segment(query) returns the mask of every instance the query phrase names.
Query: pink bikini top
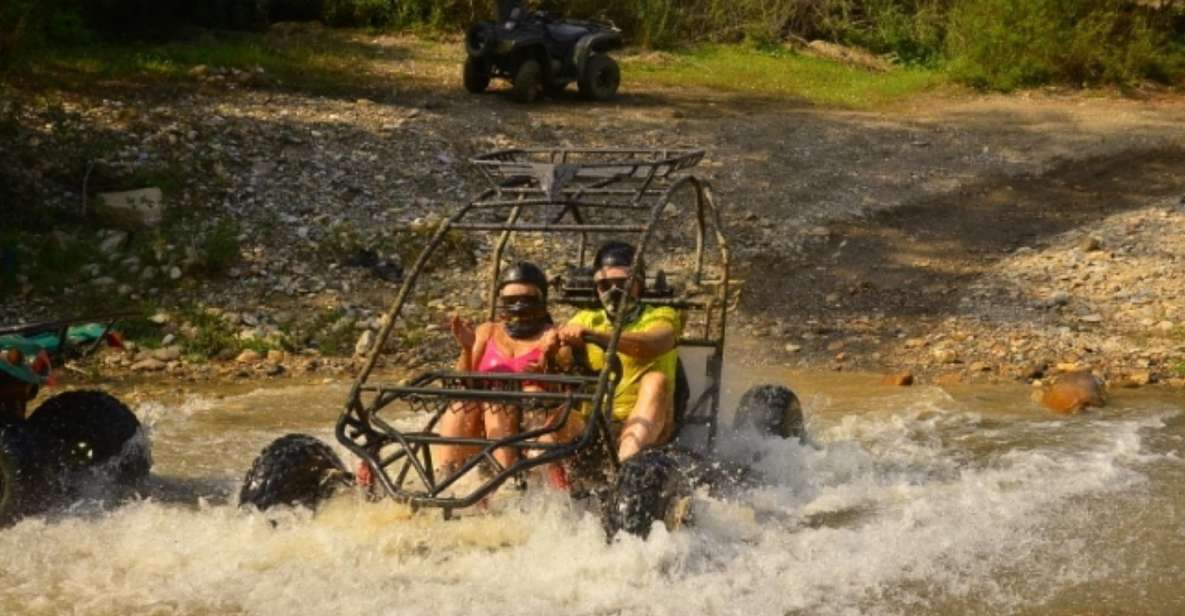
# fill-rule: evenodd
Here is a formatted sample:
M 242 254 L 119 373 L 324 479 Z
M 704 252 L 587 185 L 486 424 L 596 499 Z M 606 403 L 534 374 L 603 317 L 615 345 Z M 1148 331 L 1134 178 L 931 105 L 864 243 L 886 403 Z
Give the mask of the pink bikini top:
M 492 339 L 486 345 L 483 354 L 477 366 L 477 372 L 504 373 L 518 373 L 529 372 L 528 368 L 533 364 L 537 365 L 543 353 L 542 349 L 536 348 L 523 355 L 515 357 L 509 357 L 502 354 Z

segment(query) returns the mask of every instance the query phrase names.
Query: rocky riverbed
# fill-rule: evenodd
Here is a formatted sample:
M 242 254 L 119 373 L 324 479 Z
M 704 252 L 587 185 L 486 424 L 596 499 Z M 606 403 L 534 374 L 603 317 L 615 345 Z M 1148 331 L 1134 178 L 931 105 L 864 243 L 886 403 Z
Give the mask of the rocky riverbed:
M 313 95 L 279 87 L 267 72 L 201 67 L 167 90 L 115 83 L 105 90 L 12 96 L 0 108 L 11 134 L 0 154 L 9 180 L 50 210 L 92 207 L 99 191 L 161 187 L 166 211 L 163 223 L 152 229 L 101 228 L 25 237 L 25 243 L 86 244 L 86 263 L 47 284 L 18 265 L 7 281 L 0 321 L 10 323 L 118 305 L 150 310 L 152 340 L 131 353 L 103 356 L 102 367 L 206 378 L 273 376 L 353 370 L 413 255 L 434 223 L 485 185 L 466 159 L 493 148 L 527 146 L 656 146 L 691 143 L 709 150 L 701 171 L 715 182 L 745 288 L 730 333 L 740 347 L 756 349 L 748 361 L 916 375 L 919 380 L 1033 379 L 1072 366 L 1095 369 L 1117 384 L 1180 383 L 1185 376 L 1185 284 L 1182 270 L 1185 181 L 1185 103 L 1164 94 L 1143 101 L 1056 93 L 923 100 L 878 113 L 819 109 L 791 101 L 756 100 L 726 93 L 661 89 L 627 81 L 620 102 L 594 107 L 571 98 L 524 108 L 497 94 L 473 98 L 459 90 L 452 66 L 429 66 L 417 87 L 363 95 Z M 452 355 L 444 321 L 455 310 L 477 315 L 488 241 L 458 239 L 426 281 L 439 299 L 410 307 L 414 329 L 399 332 L 387 365 L 412 368 Z M 411 61 L 393 55 L 374 60 L 397 74 Z M 378 38 L 363 43 L 398 49 L 401 39 Z M 25 245 L 26 261 L 39 253 Z

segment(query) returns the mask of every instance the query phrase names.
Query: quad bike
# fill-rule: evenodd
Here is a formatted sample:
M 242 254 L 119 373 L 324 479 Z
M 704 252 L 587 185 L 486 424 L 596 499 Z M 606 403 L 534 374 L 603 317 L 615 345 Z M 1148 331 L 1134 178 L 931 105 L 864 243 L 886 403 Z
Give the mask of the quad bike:
M 493 186 L 442 222 L 408 273 L 336 423 L 336 440 L 360 459 L 377 487 L 374 492 L 418 508 L 440 508 L 448 519 L 454 510 L 474 506 L 508 480 L 521 485 L 531 468 L 558 462 L 573 470 L 574 494 L 592 495 L 599 504 L 609 536 L 621 529 L 644 537 L 657 519 L 674 528 L 685 520 L 689 498 L 697 485 L 743 480 L 747 472 L 711 458 L 718 430 L 724 345 L 730 295 L 729 252 L 710 185 L 689 172 L 704 156 L 701 150 L 625 150 L 519 149 L 493 152 L 472 160 Z M 618 430 L 612 419 L 612 402 L 621 371 L 614 360 L 624 324 L 619 316 L 605 347 L 603 369 L 537 374 L 459 372 L 447 369 L 427 370 L 400 384 L 372 382 L 371 375 L 383 349 L 393 350 L 390 340 L 429 260 L 441 250 L 446 235 L 460 232 L 495 233 L 486 309 L 493 319 L 500 271 L 509 261 L 508 252 L 537 250 L 544 259 L 566 254 L 568 270 L 553 282 L 552 312 L 599 306 L 592 279 L 590 239 L 630 237 L 646 262 L 663 266 L 647 279 L 641 303 L 676 308 L 686 324 L 677 342 L 679 361 L 674 395 L 676 436 L 670 444 L 642 451 L 623 462 L 616 458 Z M 264 509 L 279 504 L 315 505 L 323 498 L 355 480 L 331 447 L 309 436 L 290 433 L 267 446 L 248 471 L 240 492 L 240 504 Z M 445 414 L 466 403 L 490 403 L 518 409 L 524 418 L 533 412 L 550 413 L 559 419 L 503 438 L 456 438 L 442 435 L 437 427 Z M 802 412 L 794 393 L 783 386 L 761 385 L 746 393 L 733 423 L 784 438 L 800 437 L 803 426 Z M 459 444 L 477 451 L 458 466 L 435 468 L 432 448 Z M 567 443 L 545 437 L 560 430 L 578 411 L 588 418 L 581 433 Z M 505 468 L 492 455 L 499 447 L 515 447 L 524 454 Z M 660 235 L 666 244 L 683 241 L 688 250 L 661 254 L 657 246 Z M 631 270 L 631 278 L 641 279 L 641 271 Z M 524 380 L 536 385 L 524 391 Z
M 122 484 L 130 484 L 145 478 L 151 465 L 151 458 L 147 449 L 134 439 L 141 424 L 132 412 L 113 396 L 98 390 L 69 391 L 50 397 L 26 417 L 27 403 L 35 398 L 40 388 L 53 383 L 52 367 L 72 358 L 88 354 L 105 342 L 117 346 L 121 344 L 118 336 L 111 328 L 120 316 L 107 317 L 99 323 L 70 320 L 38 323 L 0 329 L 0 525 L 10 523 L 65 496 L 93 471 Z
M 540 95 L 557 96 L 572 82 L 577 82 L 580 94 L 589 100 L 604 101 L 612 99 L 616 94 L 620 83 L 620 68 L 607 52 L 622 47 L 622 32 L 611 24 L 593 21 L 558 19 L 541 12 L 529 12 L 517 7 L 503 6 L 498 22 L 487 21 L 479 22 L 470 27 L 465 38 L 467 56 L 462 71 L 464 88 L 472 93 L 484 93 L 492 78 L 504 78 L 512 82 L 512 93 L 515 99 L 524 103 L 534 102 Z

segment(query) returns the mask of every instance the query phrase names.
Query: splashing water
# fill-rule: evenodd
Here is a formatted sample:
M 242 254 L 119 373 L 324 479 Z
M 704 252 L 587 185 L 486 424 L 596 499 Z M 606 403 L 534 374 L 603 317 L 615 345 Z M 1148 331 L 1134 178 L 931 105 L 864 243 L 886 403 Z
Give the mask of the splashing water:
M 143 498 L 118 505 L 77 505 L 0 530 L 0 614 L 447 614 L 498 613 L 643 614 L 1081 613 L 1085 609 L 1146 613 L 1181 613 L 1185 543 L 1178 515 L 1185 503 L 1177 488 L 1185 474 L 1176 450 L 1185 434 L 1184 402 L 1170 397 L 1119 397 L 1111 409 L 1084 417 L 1051 419 L 1027 405 L 1024 391 L 973 390 L 952 396 L 933 388 L 839 390 L 805 380 L 797 384 L 809 416 L 810 444 L 725 434 L 718 449 L 726 456 L 752 463 L 770 482 L 725 498 L 698 497 L 693 526 L 671 534 L 658 526 L 646 542 L 627 536 L 607 544 L 597 517 L 559 494 L 535 491 L 503 498 L 492 515 L 471 514 L 447 523 L 431 512 L 414 513 L 391 502 L 369 503 L 353 494 L 340 495 L 320 510 L 243 511 L 234 506 L 234 491 L 251 460 L 268 441 L 287 432 L 307 432 L 332 443 L 332 425 L 345 392 L 339 387 L 295 387 L 220 398 L 195 397 L 173 405 L 150 403 L 136 409 L 151 434 L 156 467 Z

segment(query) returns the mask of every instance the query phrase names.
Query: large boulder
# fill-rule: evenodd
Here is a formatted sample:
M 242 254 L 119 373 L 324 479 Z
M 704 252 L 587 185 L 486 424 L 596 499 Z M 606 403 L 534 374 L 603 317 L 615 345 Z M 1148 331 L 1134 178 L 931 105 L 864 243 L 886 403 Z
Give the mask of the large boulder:
M 1077 413 L 1088 407 L 1100 407 L 1105 405 L 1106 398 L 1105 385 L 1101 379 L 1088 371 L 1077 371 L 1061 374 L 1054 378 L 1051 383 L 1040 392 L 1039 400 L 1042 405 L 1055 412 L 1063 414 L 1072 414 Z
M 119 226 L 132 229 L 158 226 L 162 222 L 164 209 L 162 192 L 160 188 L 153 187 L 127 191 L 101 193 L 97 195 L 98 203 L 96 210 L 99 214 Z

